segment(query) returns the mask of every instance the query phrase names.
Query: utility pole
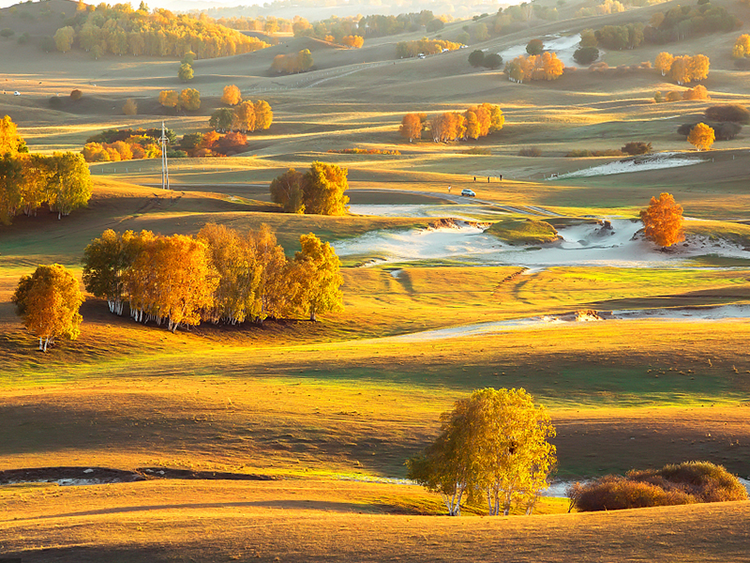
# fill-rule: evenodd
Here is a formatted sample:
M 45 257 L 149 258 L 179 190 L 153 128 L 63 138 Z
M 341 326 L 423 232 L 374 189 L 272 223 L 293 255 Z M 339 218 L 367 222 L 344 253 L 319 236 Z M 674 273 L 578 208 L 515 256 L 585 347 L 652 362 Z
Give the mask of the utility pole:
M 162 124 L 161 146 L 162 158 L 162 189 L 170 189 L 169 178 L 167 155 L 167 142 L 166 131 L 165 126 L 163 121 Z

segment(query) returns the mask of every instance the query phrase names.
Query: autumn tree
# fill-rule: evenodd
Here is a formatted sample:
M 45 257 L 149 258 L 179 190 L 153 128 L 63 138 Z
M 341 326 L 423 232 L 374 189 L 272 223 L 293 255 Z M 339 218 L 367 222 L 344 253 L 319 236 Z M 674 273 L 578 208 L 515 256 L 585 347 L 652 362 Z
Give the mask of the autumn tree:
M 348 189 L 347 170 L 336 165 L 315 161 L 311 166 L 309 171 L 304 175 L 304 188 L 303 201 L 305 208 L 305 213 L 327 215 L 344 215 L 348 209 L 349 198 L 343 194 Z
M 228 85 L 224 87 L 223 92 L 221 99 L 222 103 L 232 106 L 234 106 L 238 104 L 242 101 L 240 89 L 235 85 Z
M 661 193 L 659 199 L 652 197 L 648 208 L 641 211 L 640 216 L 645 228 L 645 237 L 661 247 L 665 248 L 684 240 L 682 206 L 676 203 L 672 195 L 668 193 Z
M 137 103 L 133 98 L 128 98 L 123 106 L 122 110 L 125 115 L 132 116 L 137 114 Z
M 262 224 L 259 230 L 248 234 L 248 239 L 261 270 L 258 297 L 259 314 L 256 320 L 261 321 L 267 318 L 283 318 L 290 315 L 295 310 L 294 299 L 296 289 L 294 280 L 290 279 L 290 265 L 281 246 L 277 244 L 277 239 L 268 225 Z
M 28 152 L 25 141 L 18 133 L 16 125 L 7 114 L 0 121 L 0 157 L 7 154 L 12 157 L 17 155 L 20 152 Z
M 419 115 L 415 113 L 408 113 L 403 117 L 401 125 L 399 129 L 401 136 L 407 139 L 411 142 L 415 139 L 420 140 L 423 127 L 422 121 Z
M 214 292 L 212 306 L 204 312 L 204 317 L 213 322 L 223 321 L 232 324 L 241 323 L 248 319 L 256 319 L 261 313 L 260 286 L 262 274 L 262 268 L 254 247 L 250 242 L 249 238 L 240 236 L 237 232 L 222 225 L 206 224 L 199 233 L 197 238 L 207 245 L 210 262 L 218 274 L 219 281 Z
M 687 138 L 688 142 L 695 146 L 698 151 L 706 150 L 710 149 L 716 138 L 714 129 L 703 123 L 698 123 L 690 132 Z
M 198 90 L 191 88 L 186 88 L 180 92 L 178 105 L 182 108 L 191 111 L 195 111 L 200 109 L 201 103 L 200 94 Z
M 69 26 L 65 26 L 57 30 L 53 37 L 55 45 L 58 51 L 65 53 L 69 51 L 72 47 L 75 39 L 75 31 L 73 27 Z
M 364 38 L 359 35 L 348 35 L 342 38 L 341 44 L 350 48 L 361 48 L 364 43 Z
M 702 85 L 696 85 L 696 86 L 687 90 L 682 93 L 682 99 L 687 101 L 696 100 L 702 101 L 703 100 L 710 100 L 707 89 Z
M 46 352 L 49 344 L 54 338 L 63 336 L 72 340 L 76 339 L 80 332 L 79 328 L 82 320 L 79 310 L 84 299 L 77 279 L 61 265 L 55 264 L 48 266 L 39 266 L 32 275 L 22 277 L 12 298 L 12 302 L 16 305 L 18 315 L 21 317 L 26 328 L 39 339 L 39 349 Z
M 440 434 L 421 456 L 413 457 L 407 461 L 409 477 L 429 489 L 442 495 L 450 515 L 460 515 L 462 503 L 466 500 L 477 501 L 484 496 L 490 515 L 508 514 L 513 504 L 524 506 L 528 515 L 532 511 L 539 492 L 548 486 L 547 479 L 556 462 L 556 448 L 546 440 L 556 435 L 546 408 L 534 404 L 533 398 L 523 389 L 497 389 L 488 388 L 476 391 L 468 398 L 455 401 L 453 410 L 442 414 Z
M 556 53 L 545 52 L 540 55 L 519 56 L 506 64 L 505 70 L 510 80 L 516 82 L 521 83 L 527 80 L 555 80 L 564 73 L 564 64 L 557 57 Z
M 254 103 L 253 107 L 255 114 L 255 130 L 267 130 L 273 124 L 273 114 L 272 109 L 269 103 L 263 100 L 259 100 Z
M 304 198 L 304 188 L 305 182 L 303 174 L 291 167 L 288 171 L 274 179 L 271 183 L 270 188 L 271 198 L 274 203 L 280 204 L 285 212 L 298 213 L 304 213 L 305 207 L 303 202 Z
M 234 111 L 234 120 L 232 126 L 233 129 L 242 131 L 243 132 L 251 132 L 255 130 L 256 124 L 256 120 L 255 107 L 252 101 L 244 101 L 237 105 Z
M 741 59 L 750 56 L 750 35 L 746 34 L 743 34 L 738 37 L 733 47 L 732 53 L 732 57 L 736 59 Z
M 50 209 L 58 212 L 58 218 L 69 215 L 72 210 L 87 205 L 90 198 L 92 185 L 89 168 L 82 154 L 68 152 L 66 153 L 54 153 L 50 160 L 49 165 L 51 173 L 48 180 L 49 199 Z
M 166 90 L 160 92 L 158 100 L 160 104 L 164 107 L 171 108 L 176 108 L 179 102 L 179 95 L 176 91 L 172 90 Z
M 660 72 L 662 76 L 666 76 L 670 71 L 672 65 L 674 61 L 674 56 L 667 52 L 661 52 L 656 56 L 654 67 Z
M 110 312 L 122 316 L 124 307 L 125 284 L 124 277 L 126 272 L 132 266 L 139 248 L 136 242 L 136 236 L 131 230 L 121 234 L 111 229 L 102 232 L 102 236 L 91 241 L 84 250 L 84 255 L 82 259 L 83 271 L 82 277 L 85 288 L 96 297 L 106 299 Z M 142 233 L 140 239 L 146 235 Z
M 178 78 L 183 82 L 188 82 L 194 78 L 194 73 L 193 69 L 191 65 L 187 63 L 182 63 L 179 68 L 178 73 Z
M 300 307 L 308 314 L 311 321 L 317 321 L 317 315 L 331 311 L 339 311 L 343 309 L 343 298 L 340 288 L 343 283 L 343 278 L 340 273 L 341 263 L 334 250 L 328 242 L 323 243 L 314 233 L 300 236 L 301 250 L 295 254 L 294 263 L 294 275 L 298 287 L 295 298 Z
M 211 308 L 213 304 L 213 293 L 218 283 L 218 276 L 210 263 L 206 243 L 185 235 L 174 235 L 169 237 L 142 237 L 134 242 L 141 245 L 141 250 L 124 276 L 125 287 L 131 307 L 131 314 L 138 320 L 155 319 L 158 325 L 166 321 L 170 331 L 175 332 L 179 326 L 198 325 L 201 318 L 201 311 Z
M 23 201 L 21 188 L 22 180 L 22 167 L 20 161 L 7 153 L 3 156 L 0 156 L 0 223 L 7 225 L 11 224 L 12 219 L 16 214 L 17 210 L 21 207 Z

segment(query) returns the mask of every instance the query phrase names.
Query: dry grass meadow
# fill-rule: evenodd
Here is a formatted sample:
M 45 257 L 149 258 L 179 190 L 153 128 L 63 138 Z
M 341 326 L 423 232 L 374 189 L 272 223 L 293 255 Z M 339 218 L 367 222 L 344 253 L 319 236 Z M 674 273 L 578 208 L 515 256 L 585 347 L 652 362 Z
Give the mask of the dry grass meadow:
M 720 463 L 743 478 L 750 476 L 750 361 L 746 320 L 612 320 L 596 323 L 570 323 L 438 339 L 414 337 L 421 331 L 574 312 L 750 304 L 750 261 L 707 253 L 676 265 L 648 267 L 561 265 L 529 270 L 513 264 L 478 267 L 445 258 L 379 264 L 377 253 L 347 256 L 343 262 L 345 310 L 313 323 L 292 319 L 255 326 L 205 326 L 175 333 L 108 314 L 105 302 L 88 297 L 81 336 L 41 354 L 15 315 L 10 298 L 19 278 L 39 265 L 58 261 L 80 275 L 83 247 L 106 228 L 194 234 L 209 221 L 244 231 L 268 223 L 291 254 L 300 235 L 312 231 L 333 244 L 370 234 L 428 228 L 436 219 L 468 215 L 480 221 L 545 216 L 538 208 L 569 217 L 636 217 L 652 195 L 668 190 L 684 207 L 689 233 L 750 248 L 750 146 L 746 134 L 718 143 L 696 166 L 547 181 L 548 177 L 618 160 L 611 158 L 565 158 L 570 149 L 616 149 L 630 141 L 651 141 L 656 151 L 698 156 L 676 129 L 716 103 L 748 103 L 750 72 L 735 70 L 730 55 L 735 38 L 750 27 L 665 46 L 669 51 L 710 56 L 709 102 L 653 103 L 654 91 L 682 90 L 654 70 L 602 75 L 579 69 L 549 83 L 513 84 L 502 71 L 474 70 L 465 59 L 475 47 L 499 52 L 537 37 L 648 18 L 675 1 L 597 18 L 575 19 L 571 2 L 560 19 L 455 52 L 418 59 L 395 59 L 395 41 L 422 37 L 419 33 L 368 41 L 361 50 L 338 49 L 314 40 L 286 37 L 276 46 L 248 55 L 196 62 L 194 82 L 204 101 L 199 112 L 177 115 L 157 105 L 158 91 L 181 88 L 175 60 L 51 53 L 2 38 L 0 115 L 11 115 L 32 151 L 80 150 L 88 137 L 107 128 L 168 126 L 181 134 L 204 130 L 226 84 L 239 85 L 245 99 L 267 99 L 275 114 L 271 129 L 249 136 L 249 152 L 234 157 L 172 161 L 172 191 L 159 189 L 160 163 L 152 160 L 93 164 L 94 193 L 88 208 L 62 219 L 45 213 L 0 227 L 0 471 L 52 467 L 104 467 L 132 471 L 147 467 L 268 476 L 274 480 L 152 479 L 143 482 L 69 487 L 38 483 L 0 486 L 0 560 L 36 561 L 471 561 L 500 558 L 521 561 L 748 561 L 750 503 L 732 503 L 569 515 L 566 499 L 544 499 L 535 517 L 485 518 L 478 507 L 459 519 L 445 518 L 439 498 L 405 483 L 404 459 L 419 452 L 437 433 L 440 413 L 471 391 L 483 387 L 524 387 L 551 410 L 557 430 L 558 480 L 570 480 L 697 459 Z M 314 217 L 282 214 L 269 200 L 268 182 L 289 167 L 304 169 L 315 159 L 348 166 L 352 205 L 430 206 L 434 215 Z M 458 111 L 483 101 L 500 105 L 507 119 L 502 132 L 465 144 L 403 143 L 396 130 L 405 112 Z M 270 76 L 267 70 L 274 55 L 311 48 L 316 69 L 298 76 Z M 57 20 L 19 18 L 3 8 L 0 26 L 46 34 Z M 663 48 L 648 46 L 604 55 L 610 66 L 652 60 Z M 81 88 L 83 99 L 52 110 L 48 97 Z M 401 155 L 332 154 L 326 151 L 351 148 L 399 150 Z M 749 23 L 750 8 L 730 0 L 715 0 Z M 127 98 L 138 100 L 139 115 L 125 117 L 120 109 Z M 464 187 L 476 190 L 476 201 L 466 202 L 454 194 Z M 73 12 L 75 3 L 50 0 L 53 10 Z M 521 147 L 539 147 L 541 157 L 518 157 Z M 459 22 L 447 25 L 444 36 L 461 31 Z

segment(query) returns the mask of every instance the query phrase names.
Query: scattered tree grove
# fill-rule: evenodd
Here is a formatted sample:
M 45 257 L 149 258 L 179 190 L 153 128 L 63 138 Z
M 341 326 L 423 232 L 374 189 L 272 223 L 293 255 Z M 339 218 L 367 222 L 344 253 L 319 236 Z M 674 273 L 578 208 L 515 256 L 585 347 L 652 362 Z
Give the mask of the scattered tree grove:
M 117 233 L 109 229 L 85 248 L 83 278 L 86 289 L 97 297 L 106 299 L 111 312 L 122 316 L 126 302 L 132 318 L 139 322 L 154 321 L 174 332 L 180 327 L 195 326 L 202 321 L 234 324 L 250 321 L 259 323 L 268 318 L 281 318 L 302 313 L 315 321 L 318 314 L 342 309 L 340 261 L 328 243 L 323 243 L 312 233 L 300 237 L 301 249 L 292 261 L 287 259 L 275 236 L 267 225 L 243 235 L 222 225 L 207 224 L 196 237 L 182 235 L 160 236 L 148 231 Z
M 451 517 L 460 515 L 462 503 L 486 501 L 489 515 L 508 515 L 513 505 L 521 505 L 530 515 L 541 490 L 548 486 L 547 480 L 556 463 L 556 448 L 547 441 L 556 435 L 546 408 L 535 404 L 532 397 L 523 389 L 498 389 L 487 388 L 473 392 L 469 398 L 456 401 L 453 410 L 442 414 L 440 434 L 422 455 L 410 458 L 407 462 L 409 477 L 430 490 L 441 494 Z
M 434 142 L 445 142 L 457 140 L 477 139 L 488 135 L 502 129 L 504 122 L 504 116 L 499 106 L 486 103 L 467 109 L 464 113 L 454 112 L 448 112 L 436 115 L 429 121 L 431 134 Z
M 39 350 L 46 352 L 50 343 L 57 337 L 66 337 L 74 341 L 79 336 L 82 319 L 79 310 L 84 299 L 79 287 L 79 282 L 67 269 L 57 263 L 49 266 L 39 266 L 32 275 L 22 277 L 12 297 L 12 301 L 16 306 L 17 314 L 21 317 L 26 328 L 39 339 Z
M 397 43 L 396 48 L 396 56 L 400 58 L 405 58 L 414 57 L 421 53 L 426 55 L 437 54 L 446 50 L 451 51 L 459 49 L 463 44 L 451 41 L 436 39 L 429 39 L 425 37 L 419 40 L 407 41 Z
M 348 189 L 347 170 L 336 165 L 315 161 L 304 175 L 294 169 L 290 169 L 272 181 L 270 188 L 272 201 L 282 206 L 284 212 L 327 215 L 342 215 L 347 213 L 349 198 L 343 194 Z
M 178 92 L 171 90 L 161 91 L 158 98 L 159 103 L 163 106 L 169 108 L 173 108 L 177 111 L 182 110 L 197 111 L 201 106 L 200 92 L 193 88 L 186 88 Z
M 682 206 L 676 203 L 673 196 L 668 193 L 662 193 L 658 198 L 652 197 L 648 208 L 641 211 L 640 216 L 644 224 L 646 238 L 663 248 L 671 246 L 684 240 Z

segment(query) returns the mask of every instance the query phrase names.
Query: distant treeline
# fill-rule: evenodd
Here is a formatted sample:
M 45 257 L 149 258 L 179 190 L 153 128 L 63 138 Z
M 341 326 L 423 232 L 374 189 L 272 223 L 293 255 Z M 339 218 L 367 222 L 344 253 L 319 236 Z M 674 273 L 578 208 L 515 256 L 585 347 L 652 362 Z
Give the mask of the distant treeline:
M 199 17 L 183 14 L 175 14 L 167 10 L 155 9 L 150 13 L 142 2 L 141 7 L 136 11 L 128 4 L 117 4 L 113 6 L 106 4 L 83 6 L 66 26 L 57 30 L 54 37 L 55 48 L 65 53 L 75 46 L 92 53 L 96 59 L 103 54 L 168 57 L 181 57 L 190 50 L 199 58 L 212 58 L 246 53 L 265 48 L 268 44 L 256 38 L 244 35 L 236 30 L 215 23 L 205 15 Z

